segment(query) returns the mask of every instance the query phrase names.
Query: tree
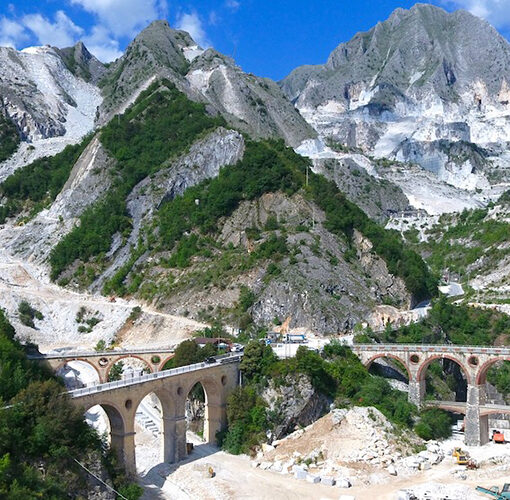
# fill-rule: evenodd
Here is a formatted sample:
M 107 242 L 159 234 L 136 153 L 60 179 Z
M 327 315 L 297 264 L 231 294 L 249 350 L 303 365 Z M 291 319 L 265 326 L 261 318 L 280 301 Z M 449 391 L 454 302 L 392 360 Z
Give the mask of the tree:
M 263 375 L 267 373 L 271 365 L 278 360 L 271 347 L 256 341 L 251 341 L 245 346 L 243 358 L 240 365 L 240 368 L 246 380 L 258 379 Z
M 118 362 L 112 366 L 108 375 L 108 381 L 110 382 L 114 381 L 121 380 L 123 372 L 124 364 L 122 361 Z
M 193 340 L 185 340 L 177 346 L 173 360 L 174 362 L 174 366 L 177 367 L 188 365 L 195 363 L 198 357 L 198 351 L 200 348 L 197 343 Z
M 446 438 L 451 435 L 451 423 L 450 416 L 444 411 L 436 408 L 423 411 L 420 415 L 420 420 L 415 427 L 415 432 L 423 439 L 428 440 L 433 439 Z

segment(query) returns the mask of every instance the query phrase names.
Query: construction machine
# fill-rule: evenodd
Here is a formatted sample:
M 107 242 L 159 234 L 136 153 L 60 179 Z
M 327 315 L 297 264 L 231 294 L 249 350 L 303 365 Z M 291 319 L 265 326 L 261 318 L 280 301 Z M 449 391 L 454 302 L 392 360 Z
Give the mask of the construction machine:
M 510 500 L 510 483 L 505 483 L 500 491 L 497 486 L 493 486 L 489 489 L 479 486 L 476 487 L 476 491 L 481 492 L 499 500 Z
M 492 440 L 494 443 L 505 444 L 505 437 L 503 433 L 501 431 L 497 430 L 493 430 L 492 436 Z
M 456 447 L 453 451 L 452 456 L 456 459 L 456 463 L 459 465 L 468 465 L 469 461 L 469 455 L 468 453 L 463 451 L 460 447 Z

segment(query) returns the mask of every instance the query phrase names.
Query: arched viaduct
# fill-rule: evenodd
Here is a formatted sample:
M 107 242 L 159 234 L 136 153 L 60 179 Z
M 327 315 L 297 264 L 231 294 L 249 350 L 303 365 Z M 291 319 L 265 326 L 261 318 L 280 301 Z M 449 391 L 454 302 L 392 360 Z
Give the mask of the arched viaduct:
M 484 444 L 489 440 L 488 415 L 492 413 L 507 413 L 508 407 L 492 405 L 487 405 L 485 384 L 489 368 L 499 361 L 510 361 L 510 348 L 448 345 L 414 345 L 392 344 L 357 344 L 352 347 L 353 352 L 360 358 L 364 365 L 368 367 L 376 360 L 380 358 L 391 358 L 400 362 L 407 371 L 409 382 L 409 401 L 419 406 L 424 403 L 425 391 L 425 376 L 427 367 L 436 359 L 449 359 L 458 364 L 464 375 L 467 382 L 467 403 L 447 402 L 437 402 L 427 403 L 453 411 L 465 414 L 465 441 L 467 445 L 479 445 Z
M 94 351 L 71 352 L 67 353 L 35 354 L 28 355 L 29 359 L 40 361 L 50 367 L 53 371 L 57 372 L 71 361 L 79 361 L 87 364 L 93 368 L 97 374 L 99 383 L 102 384 L 108 381 L 108 376 L 112 367 L 120 361 L 128 359 L 137 359 L 143 363 L 146 371 L 151 373 L 160 372 L 168 361 L 174 356 L 174 348 L 160 349 L 115 350 L 98 352 Z
M 204 439 L 208 442 L 216 442 L 216 433 L 226 427 L 226 399 L 239 383 L 239 368 L 240 356 L 223 357 L 211 364 L 201 363 L 145 375 L 70 391 L 71 401 L 85 412 L 95 405 L 101 405 L 109 418 L 111 443 L 128 474 L 136 474 L 135 443 L 135 415 L 140 402 L 149 394 L 154 393 L 159 398 L 162 408 L 162 432 L 163 436 L 162 461 L 171 463 L 179 461 L 186 457 L 186 434 L 185 403 L 189 393 L 196 383 L 202 383 L 205 395 L 205 408 Z
M 81 360 L 93 365 L 99 373 L 101 384 L 69 392 L 73 402 L 85 411 L 96 405 L 103 407 L 110 421 L 112 447 L 116 449 L 129 474 L 135 472 L 134 420 L 137 407 L 146 395 L 154 392 L 161 402 L 163 413 L 163 460 L 169 463 L 181 460 L 186 454 L 185 402 L 190 390 L 198 382 L 202 383 L 206 397 L 206 413 L 204 435 L 207 441 L 213 442 L 217 431 L 223 428 L 226 423 L 226 399 L 239 382 L 239 363 L 241 355 L 230 356 L 213 364 L 201 363 L 171 370 L 161 371 L 165 363 L 174 354 L 172 349 L 117 351 L 60 354 L 50 355 L 33 355 L 29 357 L 47 363 L 55 369 L 72 360 Z M 467 445 L 483 445 L 489 440 L 488 415 L 496 413 L 510 413 L 510 407 L 487 404 L 485 386 L 488 369 L 497 361 L 510 361 L 510 348 L 440 345 L 356 344 L 351 348 L 367 368 L 378 358 L 392 358 L 400 362 L 409 375 L 409 400 L 419 406 L 424 405 L 426 368 L 436 359 L 449 359 L 458 364 L 463 372 L 468 385 L 467 403 L 437 401 L 426 404 L 465 414 L 465 441 Z M 127 357 L 136 357 L 145 361 L 154 373 L 142 376 L 104 384 L 109 371 L 114 364 Z

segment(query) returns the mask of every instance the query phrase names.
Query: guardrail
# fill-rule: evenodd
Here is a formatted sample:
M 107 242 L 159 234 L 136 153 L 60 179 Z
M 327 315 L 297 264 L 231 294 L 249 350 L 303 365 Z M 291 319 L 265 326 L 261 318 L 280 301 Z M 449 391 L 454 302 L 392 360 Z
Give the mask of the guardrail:
M 170 348 L 138 349 L 123 349 L 103 351 L 72 351 L 59 353 L 35 354 L 28 354 L 27 358 L 32 360 L 43 359 L 62 359 L 67 358 L 90 357 L 103 357 L 108 356 L 146 354 L 169 354 L 175 352 L 175 347 Z
M 479 346 L 444 344 L 437 345 L 417 344 L 354 344 L 351 348 L 355 351 L 392 351 L 405 352 L 409 351 L 416 352 L 451 352 L 464 353 L 467 351 L 470 353 L 487 354 L 485 353 L 510 355 L 510 347 Z
M 239 362 L 242 357 L 242 353 L 240 354 L 236 353 L 235 355 L 225 355 L 214 357 L 216 361 L 212 363 L 203 362 L 149 374 L 96 385 L 70 391 L 67 392 L 72 398 L 76 398 L 100 392 L 103 392 L 121 387 L 125 387 L 142 383 L 158 379 L 162 379 L 189 372 L 198 371 L 202 369 L 212 368 L 222 364 Z

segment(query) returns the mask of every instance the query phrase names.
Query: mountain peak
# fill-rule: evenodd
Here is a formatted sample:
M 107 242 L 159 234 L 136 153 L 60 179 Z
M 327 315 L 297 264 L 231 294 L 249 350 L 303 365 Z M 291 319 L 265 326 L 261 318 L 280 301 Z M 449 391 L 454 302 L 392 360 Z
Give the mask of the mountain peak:
M 53 49 L 61 58 L 68 69 L 76 76 L 88 82 L 97 83 L 102 77 L 106 70 L 105 66 L 92 54 L 88 50 L 83 42 L 79 41 L 74 46 L 61 49 L 53 47 Z
M 150 23 L 145 29 L 141 31 L 135 39 L 134 42 L 141 41 L 149 45 L 155 44 L 159 46 L 163 43 L 169 42 L 177 46 L 181 49 L 198 45 L 188 32 L 172 28 L 166 20 L 157 20 Z

